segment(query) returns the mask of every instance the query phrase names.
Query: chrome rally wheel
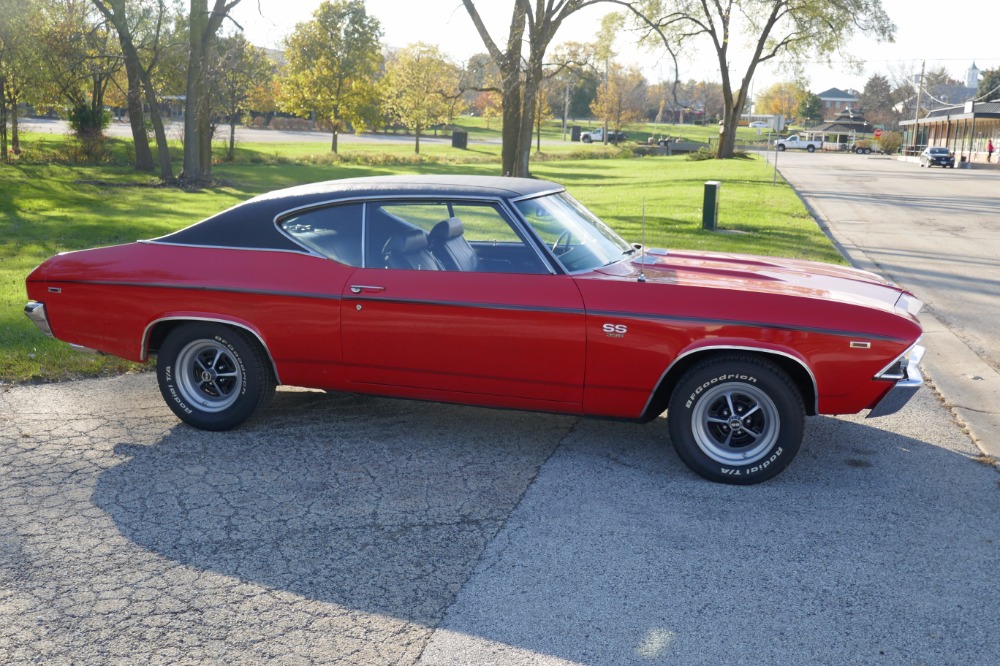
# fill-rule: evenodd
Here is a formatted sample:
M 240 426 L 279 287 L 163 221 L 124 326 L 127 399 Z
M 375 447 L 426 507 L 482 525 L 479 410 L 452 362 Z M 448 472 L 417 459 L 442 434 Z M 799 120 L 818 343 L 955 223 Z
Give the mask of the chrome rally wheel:
M 767 394 L 755 387 L 739 383 L 725 383 L 710 389 L 696 405 L 691 417 L 692 433 L 700 449 L 712 460 L 727 465 L 740 465 L 753 463 L 761 459 L 773 446 L 778 437 L 780 420 L 774 403 Z
M 788 374 L 768 358 L 743 353 L 714 356 L 695 364 L 682 375 L 671 396 L 668 409 L 668 426 L 672 443 L 682 461 L 697 474 L 714 481 L 742 485 L 757 483 L 772 478 L 788 466 L 800 448 L 804 429 L 804 408 L 801 393 Z
M 239 397 L 244 383 L 244 372 L 242 364 L 228 347 L 214 340 L 195 340 L 187 345 L 179 352 L 176 362 L 177 386 L 182 398 L 190 404 L 195 405 L 202 411 L 210 413 L 217 413 L 233 405 Z
M 170 409 L 185 423 L 201 429 L 218 431 L 234 428 L 254 414 L 275 393 L 275 377 L 263 348 L 257 339 L 234 327 L 208 322 L 193 322 L 180 325 L 169 333 L 159 349 L 157 365 L 157 377 L 161 393 Z

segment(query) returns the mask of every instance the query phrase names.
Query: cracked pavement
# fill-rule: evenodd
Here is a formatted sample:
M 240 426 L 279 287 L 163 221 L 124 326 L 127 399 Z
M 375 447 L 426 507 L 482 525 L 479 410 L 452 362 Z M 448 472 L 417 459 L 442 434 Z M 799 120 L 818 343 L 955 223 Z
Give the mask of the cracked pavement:
M 198 431 L 179 423 L 162 402 L 152 374 L 0 389 L 0 664 L 752 664 L 769 663 L 994 664 L 1000 643 L 992 621 L 998 602 L 1000 473 L 976 460 L 977 450 L 927 389 L 903 413 L 883 419 L 810 418 L 803 450 L 788 471 L 764 485 L 742 488 L 710 484 L 687 471 L 670 450 L 662 421 L 638 425 L 281 388 L 267 410 L 240 429 L 222 434 Z

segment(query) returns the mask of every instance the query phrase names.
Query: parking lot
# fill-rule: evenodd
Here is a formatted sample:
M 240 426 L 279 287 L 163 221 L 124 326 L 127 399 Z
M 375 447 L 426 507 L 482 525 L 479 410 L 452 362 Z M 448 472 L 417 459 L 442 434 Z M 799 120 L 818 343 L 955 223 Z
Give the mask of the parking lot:
M 916 164 L 878 155 L 818 154 L 782 154 L 778 161 L 781 174 L 794 186 L 813 213 L 855 265 L 884 275 L 914 292 L 927 305 L 921 315 L 927 350 L 923 363 L 948 406 L 983 450 L 1000 459 L 1000 216 L 1000 167 L 981 164 L 977 169 L 921 168 Z

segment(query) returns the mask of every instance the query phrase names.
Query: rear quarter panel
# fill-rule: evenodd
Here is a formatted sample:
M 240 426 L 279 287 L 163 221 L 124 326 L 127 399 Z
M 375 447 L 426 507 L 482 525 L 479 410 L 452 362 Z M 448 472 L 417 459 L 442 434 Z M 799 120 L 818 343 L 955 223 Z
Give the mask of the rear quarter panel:
M 319 257 L 287 252 L 193 247 L 146 243 L 139 243 L 64 254 L 50 259 L 28 277 L 29 298 L 44 302 L 56 338 L 135 361 L 146 361 L 149 328 L 158 321 L 180 319 L 205 319 L 226 321 L 250 329 L 264 342 L 273 358 L 282 382 L 309 385 L 339 385 L 343 378 L 339 328 L 341 291 L 353 269 Z

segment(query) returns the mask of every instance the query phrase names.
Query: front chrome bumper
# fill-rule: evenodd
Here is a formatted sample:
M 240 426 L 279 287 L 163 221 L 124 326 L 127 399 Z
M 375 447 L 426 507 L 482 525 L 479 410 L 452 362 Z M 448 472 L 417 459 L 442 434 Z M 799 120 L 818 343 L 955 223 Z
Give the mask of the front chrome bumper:
M 54 337 L 51 328 L 47 319 L 44 303 L 33 301 L 29 301 L 25 307 L 24 311 L 26 316 L 44 333 L 50 337 Z
M 895 384 L 890 390 L 870 411 L 866 418 L 886 416 L 897 412 L 903 408 L 923 384 L 923 378 L 919 368 L 919 363 L 926 349 L 919 345 L 914 345 L 896 361 L 877 375 L 876 379 L 895 380 Z

